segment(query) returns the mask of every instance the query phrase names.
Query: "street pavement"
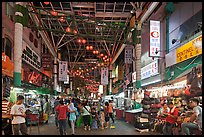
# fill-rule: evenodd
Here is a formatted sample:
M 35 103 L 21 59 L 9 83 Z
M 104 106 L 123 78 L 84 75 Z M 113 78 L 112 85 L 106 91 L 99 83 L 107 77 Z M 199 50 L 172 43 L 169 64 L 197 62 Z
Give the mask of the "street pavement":
M 136 130 L 133 125 L 130 124 L 125 122 L 126 121 L 119 120 L 115 120 L 115 129 L 109 129 L 111 128 L 105 129 L 100 129 L 94 130 L 94 129 L 90 131 L 86 131 L 82 128 L 84 127 L 77 128 L 76 126 L 75 131 L 75 135 L 159 135 L 159 133 L 151 132 L 145 132 L 141 133 L 137 131 Z M 38 130 L 38 126 L 36 126 L 34 125 L 30 127 L 28 125 L 28 133 L 31 135 L 60 135 L 59 132 L 59 131 L 56 127 L 54 123 L 54 115 L 50 116 L 48 124 L 46 124 L 40 125 L 39 129 L 39 133 Z M 71 135 L 72 133 L 71 127 L 67 126 L 67 135 Z M 31 131 L 30 129 L 31 127 Z

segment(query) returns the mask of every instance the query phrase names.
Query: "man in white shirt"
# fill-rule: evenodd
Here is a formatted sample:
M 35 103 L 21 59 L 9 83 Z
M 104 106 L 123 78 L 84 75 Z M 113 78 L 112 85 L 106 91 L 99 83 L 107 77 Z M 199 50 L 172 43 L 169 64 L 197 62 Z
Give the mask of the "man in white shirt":
M 21 95 L 20 94 L 17 98 L 17 100 L 16 104 L 15 104 L 12 106 L 10 114 L 11 114 L 13 118 L 12 123 L 13 131 L 13 135 L 19 135 L 19 130 L 20 130 L 22 135 L 28 135 L 27 130 L 27 128 L 25 122 L 26 122 L 25 120 L 26 116 L 25 112 L 26 110 L 24 104 L 23 105 L 24 97 Z

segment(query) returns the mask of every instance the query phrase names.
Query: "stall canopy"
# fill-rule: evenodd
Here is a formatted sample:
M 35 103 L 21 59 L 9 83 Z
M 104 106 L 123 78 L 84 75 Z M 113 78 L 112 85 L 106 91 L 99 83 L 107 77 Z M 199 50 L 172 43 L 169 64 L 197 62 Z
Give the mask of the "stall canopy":
M 51 92 L 52 91 L 47 88 L 45 88 L 39 87 L 41 88 L 36 88 L 36 93 L 39 94 L 50 94 Z

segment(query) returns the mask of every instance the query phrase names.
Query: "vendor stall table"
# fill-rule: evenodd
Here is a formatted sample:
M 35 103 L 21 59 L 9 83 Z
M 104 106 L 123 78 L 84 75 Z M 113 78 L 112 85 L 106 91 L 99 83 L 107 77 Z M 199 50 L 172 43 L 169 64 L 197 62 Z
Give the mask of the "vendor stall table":
M 131 124 L 134 124 L 135 120 L 135 117 L 140 117 L 138 116 L 142 113 L 143 109 L 144 108 L 138 108 L 140 109 L 129 110 L 125 111 L 125 121 Z

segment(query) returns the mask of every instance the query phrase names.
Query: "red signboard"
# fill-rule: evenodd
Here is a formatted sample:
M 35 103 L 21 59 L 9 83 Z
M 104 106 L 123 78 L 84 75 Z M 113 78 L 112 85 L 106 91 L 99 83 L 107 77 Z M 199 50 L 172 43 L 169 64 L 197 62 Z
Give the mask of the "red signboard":
M 51 69 L 53 64 L 51 55 L 46 53 L 43 53 L 42 56 L 42 66 L 44 70 L 50 70 Z
M 25 74 L 25 81 L 32 84 L 39 86 L 41 86 L 42 82 L 42 75 L 40 73 L 33 71 L 25 71 L 24 76 Z

